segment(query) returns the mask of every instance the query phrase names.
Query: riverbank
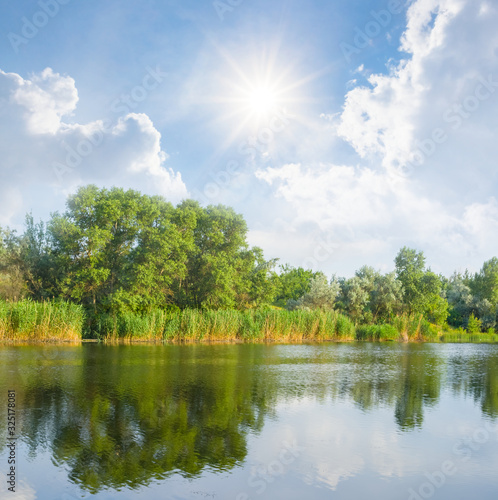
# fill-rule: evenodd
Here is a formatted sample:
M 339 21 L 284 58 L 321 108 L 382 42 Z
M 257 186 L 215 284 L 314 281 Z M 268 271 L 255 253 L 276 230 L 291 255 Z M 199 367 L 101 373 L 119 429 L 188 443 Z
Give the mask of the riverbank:
M 90 318 L 81 306 L 61 301 L 48 301 L 41 303 L 25 300 L 17 302 L 0 302 L 0 342 L 65 342 L 89 340 L 109 342 L 121 341 L 132 342 L 268 342 L 296 343 L 311 341 L 384 341 L 415 342 L 498 342 L 498 335 L 489 333 L 469 334 L 464 330 L 439 327 L 431 324 L 421 317 L 403 315 L 393 318 L 390 324 L 356 325 L 346 316 L 336 311 L 308 310 L 289 311 L 278 309 L 224 310 L 213 311 L 205 310 L 162 311 L 158 310 L 143 315 L 128 313 L 114 315 L 104 314 Z

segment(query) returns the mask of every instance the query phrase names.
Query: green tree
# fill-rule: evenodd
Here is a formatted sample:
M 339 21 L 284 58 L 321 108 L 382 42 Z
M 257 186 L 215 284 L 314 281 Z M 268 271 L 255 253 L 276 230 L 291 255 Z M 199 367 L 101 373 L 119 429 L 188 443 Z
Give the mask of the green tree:
M 373 288 L 373 282 L 368 278 L 363 278 L 357 275 L 350 279 L 341 281 L 341 304 L 345 312 L 356 322 L 362 322 L 371 318 L 369 307 L 368 309 L 369 303 L 370 293 Z
M 14 230 L 0 228 L 0 298 L 6 300 L 14 301 L 23 298 L 28 292 L 24 276 L 24 263 L 22 257 L 21 237 L 20 239 Z
M 394 272 L 383 275 L 377 274 L 374 279 L 374 286 L 370 293 L 370 310 L 372 311 L 373 321 L 386 321 L 401 310 L 403 298 L 403 290 L 402 283 L 396 277 Z
M 477 296 L 481 299 L 486 299 L 494 306 L 498 306 L 498 258 L 495 257 L 484 263 L 482 268 L 479 273 L 476 274 L 470 284 L 473 294 Z
M 445 324 L 448 314 L 448 305 L 446 301 L 442 296 L 443 291 L 441 279 L 435 273 L 425 269 L 425 258 L 422 252 L 405 247 L 400 250 L 395 260 L 396 270 L 396 276 L 403 286 L 403 299 L 404 305 L 408 313 L 423 314 L 430 320 L 438 324 Z
M 65 296 L 92 308 L 94 312 L 101 311 L 117 311 L 129 309 L 137 312 L 149 310 L 154 307 L 163 307 L 171 302 L 172 292 L 170 287 L 174 279 L 185 276 L 186 270 L 185 264 L 189 241 L 175 223 L 175 208 L 160 197 L 149 197 L 132 190 L 125 191 L 117 188 L 109 190 L 87 185 L 68 199 L 67 210 L 64 215 L 55 214 L 49 224 L 49 228 L 54 258 L 60 271 L 60 287 Z
M 248 246 L 246 241 L 247 229 L 247 224 L 241 215 L 236 213 L 230 208 L 221 205 L 201 208 L 197 202 L 188 201 L 179 206 L 179 210 L 189 210 L 195 218 L 195 225 L 193 231 L 193 244 L 187 254 L 187 273 L 181 284 L 177 287 L 179 301 L 182 306 L 211 309 L 228 308 L 233 308 L 238 306 L 237 298 L 248 293 L 248 282 L 244 283 L 244 279 L 253 269 L 254 260 L 248 253 Z
M 467 330 L 469 334 L 476 334 L 481 333 L 481 328 L 482 324 L 481 320 L 475 317 L 473 313 L 472 313 L 468 319 Z
M 289 300 L 288 305 L 288 309 L 320 309 L 329 310 L 333 309 L 340 290 L 340 285 L 337 280 L 333 279 L 329 282 L 325 275 L 321 274 L 316 277 L 311 279 L 310 286 L 310 290 L 302 297 L 297 301 Z
M 270 305 L 274 302 L 277 291 L 278 282 L 277 281 L 278 277 L 274 270 L 278 259 L 272 259 L 267 261 L 264 257 L 262 248 L 254 247 L 248 253 L 248 259 L 250 259 L 251 269 L 247 276 L 247 305 L 253 307 L 257 307 Z
M 280 307 L 285 307 L 288 301 L 291 300 L 296 301 L 310 290 L 310 286 L 311 280 L 319 275 L 320 273 L 313 272 L 312 270 L 306 270 L 301 267 L 295 268 L 287 264 L 280 267 L 280 272 L 276 280 L 277 292 L 274 304 Z

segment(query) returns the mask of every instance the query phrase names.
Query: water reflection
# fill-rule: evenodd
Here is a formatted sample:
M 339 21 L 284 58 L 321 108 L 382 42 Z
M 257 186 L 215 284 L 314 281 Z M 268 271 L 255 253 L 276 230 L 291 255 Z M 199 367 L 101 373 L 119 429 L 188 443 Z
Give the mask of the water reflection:
M 178 473 L 188 478 L 198 477 L 203 471 L 230 471 L 247 457 L 248 436 L 260 433 L 265 422 L 276 421 L 278 405 L 312 399 L 318 404 L 350 401 L 363 413 L 387 407 L 401 433 L 422 428 L 426 410 L 437 405 L 444 390 L 473 398 L 486 416 L 498 416 L 498 348 L 487 346 L 394 345 L 383 344 L 341 345 L 327 344 L 295 346 L 240 345 L 230 346 L 109 346 L 47 347 L 21 346 L 0 349 L 0 386 L 16 389 L 21 436 L 33 457 L 44 449 L 49 451 L 56 465 L 67 469 L 70 480 L 92 494 L 106 488 L 136 488 Z M 5 423 L 2 419 L 0 425 L 1 445 L 5 443 Z

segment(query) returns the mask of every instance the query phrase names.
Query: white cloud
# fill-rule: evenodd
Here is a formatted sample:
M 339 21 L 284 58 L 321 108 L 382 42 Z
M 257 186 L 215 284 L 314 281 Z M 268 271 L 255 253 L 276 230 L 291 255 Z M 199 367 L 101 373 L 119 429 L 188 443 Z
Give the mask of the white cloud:
M 152 194 L 161 194 L 175 203 L 188 195 L 180 174 L 165 166 L 168 156 L 161 148 L 161 136 L 147 115 L 132 113 L 120 118 L 114 123 L 99 121 L 84 124 L 72 123 L 71 117 L 78 103 L 78 94 L 74 80 L 67 76 L 61 76 L 48 68 L 26 80 L 17 74 L 0 72 L 0 152 L 2 159 L 0 170 L 0 182 L 2 194 L 0 200 L 1 224 L 17 221 L 30 206 L 44 204 L 51 210 L 60 208 L 59 200 L 57 206 L 51 206 L 47 198 L 54 199 L 74 190 L 79 185 L 94 183 L 108 187 L 113 185 L 140 190 Z
M 386 74 L 371 74 L 368 79 L 371 86 L 359 86 L 347 92 L 341 115 L 323 115 L 334 142 L 339 136 L 352 146 L 358 155 L 358 166 L 338 165 L 302 155 L 298 163 L 260 170 L 256 176 L 272 186 L 276 196 L 286 201 L 285 223 L 300 230 L 301 239 L 309 241 L 307 253 L 293 256 L 294 262 L 305 261 L 316 253 L 316 233 L 338 245 L 318 267 L 326 270 L 350 273 L 362 263 L 391 262 L 400 246 L 408 245 L 424 250 L 435 270 L 450 273 L 461 266 L 478 267 L 495 253 L 498 242 L 496 190 L 497 186 L 498 124 L 496 120 L 498 109 L 498 82 L 498 6 L 482 0 L 415 0 L 408 9 L 406 29 L 399 44 L 404 58 L 398 63 L 391 62 Z M 399 177 L 397 167 L 411 161 L 415 169 L 409 178 Z M 444 140 L 430 145 L 436 129 L 442 129 Z M 270 238 L 259 231 L 260 241 Z
M 56 134 L 62 126 L 61 120 L 64 115 L 70 115 L 74 110 L 78 101 L 78 96 L 74 80 L 69 77 L 64 77 L 53 72 L 50 68 L 46 68 L 42 73 L 33 75 L 31 80 L 25 80 L 15 74 L 1 74 L 10 80 L 12 90 L 10 99 L 12 103 L 20 106 L 24 111 L 22 115 L 27 125 L 27 131 L 33 135 L 44 134 Z
M 455 130 L 457 111 L 452 111 L 453 106 L 466 103 L 466 99 L 471 98 L 480 84 L 480 79 L 486 79 L 491 75 L 498 79 L 497 55 L 498 51 L 498 33 L 495 27 L 498 20 L 498 10 L 486 2 L 477 0 L 418 0 L 413 3 L 408 12 L 407 28 L 402 37 L 400 49 L 407 56 L 397 64 L 392 64 L 388 74 L 372 74 L 369 78 L 370 87 L 357 87 L 347 94 L 338 132 L 340 136 L 350 143 L 362 157 L 372 154 L 378 154 L 383 166 L 387 169 L 409 161 L 417 161 L 416 153 L 420 150 L 420 142 L 431 138 L 434 129 L 441 128 L 449 138 L 446 144 L 438 149 L 448 150 L 454 145 L 462 147 L 462 139 L 472 140 L 472 129 L 483 123 L 490 125 L 488 118 L 494 116 L 498 107 L 498 87 L 483 106 L 481 101 L 477 110 L 465 114 L 471 115 L 462 120 L 461 127 L 464 137 Z M 426 154 L 425 162 L 437 168 L 444 168 L 444 159 Z M 481 13 L 484 6 L 488 10 L 485 17 Z

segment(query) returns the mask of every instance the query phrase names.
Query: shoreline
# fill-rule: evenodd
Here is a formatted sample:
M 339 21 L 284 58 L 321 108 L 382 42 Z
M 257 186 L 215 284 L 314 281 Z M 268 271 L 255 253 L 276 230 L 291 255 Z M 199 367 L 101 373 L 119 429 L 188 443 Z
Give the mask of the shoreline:
M 290 345 L 317 344 L 415 344 L 485 344 L 498 345 L 498 340 L 486 339 L 479 340 L 465 339 L 454 340 L 456 339 L 446 340 L 441 338 L 436 340 L 417 339 L 409 340 L 369 340 L 347 339 L 305 339 L 301 340 L 275 339 L 265 339 L 261 340 L 253 339 L 249 340 L 239 339 L 203 339 L 199 340 L 195 339 L 169 340 L 137 339 L 82 339 L 77 341 L 73 340 L 30 340 L 0 339 L 0 347 L 7 346 L 40 346 L 42 345 L 79 346 L 87 344 L 98 344 L 110 346 L 123 345 L 170 345 L 174 346 L 187 345 Z

